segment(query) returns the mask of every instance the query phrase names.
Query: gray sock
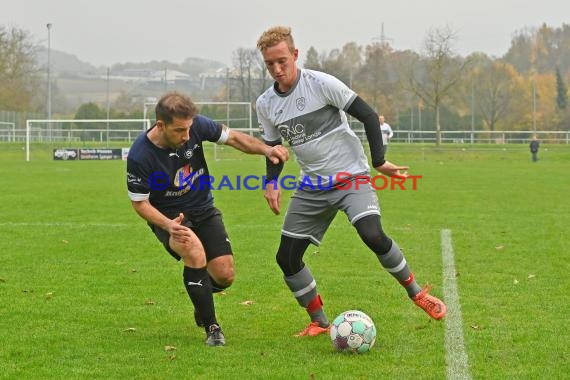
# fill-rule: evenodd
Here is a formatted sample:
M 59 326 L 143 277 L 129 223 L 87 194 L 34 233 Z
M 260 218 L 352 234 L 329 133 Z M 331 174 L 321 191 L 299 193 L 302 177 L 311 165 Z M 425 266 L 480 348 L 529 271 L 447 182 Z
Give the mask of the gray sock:
M 393 277 L 397 279 L 406 290 L 410 299 L 416 295 L 421 291 L 421 287 L 417 283 L 414 278 L 413 274 L 410 270 L 402 253 L 395 241 L 392 241 L 392 246 L 389 251 L 385 254 L 377 256 L 381 264 Z

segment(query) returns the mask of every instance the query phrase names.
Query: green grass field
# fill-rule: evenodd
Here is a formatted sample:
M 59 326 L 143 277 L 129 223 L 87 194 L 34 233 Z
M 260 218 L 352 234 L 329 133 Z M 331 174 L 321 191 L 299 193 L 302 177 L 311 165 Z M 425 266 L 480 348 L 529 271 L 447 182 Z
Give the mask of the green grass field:
M 0 149 L 0 237 L 0 379 L 446 379 L 447 371 L 446 321 L 435 322 L 409 301 L 400 286 L 382 269 L 342 214 L 338 215 L 319 249 L 310 246 L 305 258 L 317 280 L 330 319 L 346 309 L 361 309 L 374 319 L 378 331 L 377 344 L 367 355 L 347 355 L 334 352 L 328 336 L 304 339 L 292 337 L 309 321 L 286 287 L 274 258 L 279 239 L 282 216 L 273 216 L 264 202 L 262 191 L 215 191 L 216 205 L 222 210 L 235 252 L 237 278 L 225 295 L 215 295 L 218 316 L 229 344 L 214 349 L 203 345 L 204 331 L 194 326 L 190 302 L 182 285 L 182 266 L 164 251 L 141 218 L 134 213 L 126 193 L 124 161 L 52 161 L 50 148 L 32 146 L 32 162 L 25 162 L 21 144 L 1 144 Z M 527 146 L 508 146 L 506 150 L 455 146 L 437 150 L 431 146 L 390 145 L 389 160 L 411 166 L 411 173 L 422 175 L 415 190 L 379 191 L 385 231 L 400 244 L 419 283 L 431 283 L 434 294 L 444 297 L 441 229 L 451 230 L 459 303 L 462 316 L 461 326 L 471 379 L 566 379 L 570 368 L 569 298 L 570 146 L 542 146 L 539 163 L 531 163 Z M 209 162 L 213 176 L 264 175 L 264 161 L 260 157 L 240 156 L 233 160 L 227 153 L 224 160 Z M 297 174 L 297 166 L 293 161 L 286 166 L 286 173 Z

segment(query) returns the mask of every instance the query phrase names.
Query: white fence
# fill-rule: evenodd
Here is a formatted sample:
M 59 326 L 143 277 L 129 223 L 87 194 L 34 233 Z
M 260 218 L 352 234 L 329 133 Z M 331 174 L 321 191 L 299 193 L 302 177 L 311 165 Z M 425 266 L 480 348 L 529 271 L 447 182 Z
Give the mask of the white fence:
M 148 119 L 133 124 L 131 119 L 129 128 L 123 128 L 113 123 L 111 128 L 86 129 L 77 127 L 70 129 L 68 124 L 79 121 L 67 121 L 59 126 L 56 121 L 39 126 L 44 120 L 37 124 L 31 123 L 28 130 L 16 127 L 14 123 L 0 122 L 0 142 L 27 142 L 38 143 L 88 141 L 95 142 L 131 142 L 150 125 Z M 570 144 L 570 131 L 477 131 L 441 131 L 442 143 L 469 144 L 527 144 L 534 134 L 544 143 L 561 144 Z M 436 143 L 436 131 L 400 130 L 394 130 L 394 135 L 391 142 L 406 143 Z M 352 127 L 356 134 L 364 141 L 367 137 L 361 123 L 354 123 Z M 251 125 L 251 121 L 247 120 L 248 128 L 235 128 L 250 134 L 260 136 L 260 131 Z M 104 124 L 107 120 L 96 121 Z M 126 120 L 114 120 L 115 123 Z
M 473 131 L 441 131 L 441 143 L 472 144 L 515 144 L 528 143 L 534 134 L 536 135 L 542 143 L 565 144 L 570 144 L 570 131 L 486 131 L 477 130 Z M 436 131 L 400 130 L 394 130 L 394 135 L 390 142 L 411 143 L 436 143 Z M 361 123 L 353 123 L 352 128 L 362 141 L 366 140 L 366 136 L 365 131 Z

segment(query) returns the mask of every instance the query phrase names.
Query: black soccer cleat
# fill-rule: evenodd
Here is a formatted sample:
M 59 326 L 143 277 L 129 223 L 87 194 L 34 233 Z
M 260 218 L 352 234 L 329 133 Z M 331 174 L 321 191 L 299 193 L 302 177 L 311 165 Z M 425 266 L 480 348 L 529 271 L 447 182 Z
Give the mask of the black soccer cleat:
M 195 322 L 198 327 L 204 327 L 204 323 L 200 314 L 197 309 L 194 309 L 194 314 Z
M 207 333 L 206 344 L 209 346 L 224 346 L 226 342 L 225 337 L 219 325 L 215 324 L 212 324 L 209 328 Z

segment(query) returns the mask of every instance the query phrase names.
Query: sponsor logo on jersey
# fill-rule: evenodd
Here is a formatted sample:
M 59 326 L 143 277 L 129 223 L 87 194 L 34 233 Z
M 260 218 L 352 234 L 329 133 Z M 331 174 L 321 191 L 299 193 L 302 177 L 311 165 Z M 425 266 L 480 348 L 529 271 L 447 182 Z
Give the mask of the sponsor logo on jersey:
M 130 173 L 127 173 L 127 182 L 130 183 L 141 183 L 142 179 L 139 177 Z

